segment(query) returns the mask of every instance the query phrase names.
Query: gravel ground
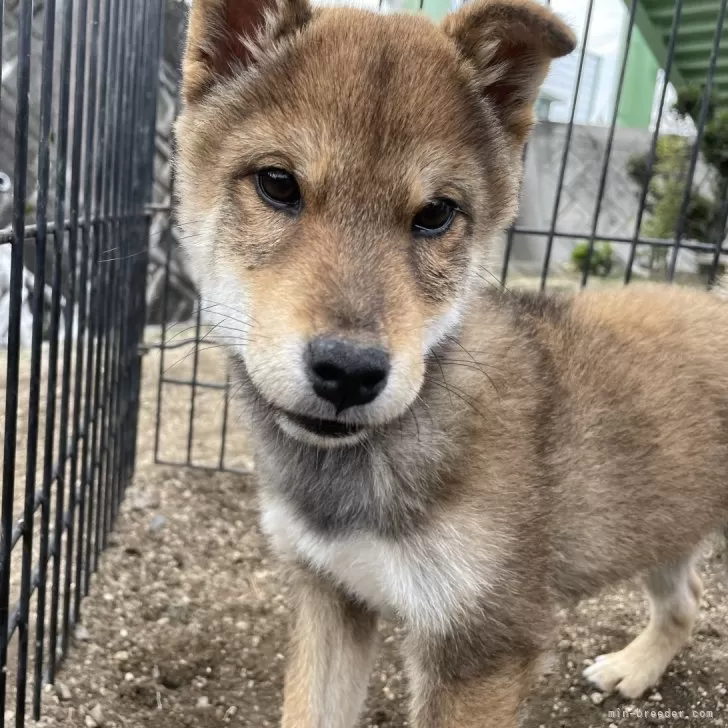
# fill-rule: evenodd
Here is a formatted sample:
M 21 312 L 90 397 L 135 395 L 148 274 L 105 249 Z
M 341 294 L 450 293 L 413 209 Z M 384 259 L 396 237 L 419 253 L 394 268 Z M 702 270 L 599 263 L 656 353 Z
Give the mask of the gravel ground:
M 144 403 L 140 428 L 140 460 L 134 485 L 128 493 L 117 528 L 86 601 L 71 655 L 63 666 L 55 686 L 46 688 L 43 719 L 34 726 L 73 728 L 214 728 L 225 726 L 276 726 L 280 715 L 282 675 L 289 612 L 287 587 L 258 530 L 253 477 L 195 471 L 151 464 L 158 364 L 157 355 L 150 353 L 145 368 Z M 706 587 L 702 615 L 692 644 L 678 657 L 654 693 L 631 704 L 595 692 L 579 675 L 593 655 L 622 647 L 645 624 L 646 608 L 640 590 L 630 583 L 564 612 L 549 674 L 545 675 L 532 698 L 525 728 L 578 728 L 649 725 L 702 726 L 724 725 L 728 667 L 725 661 L 728 627 L 722 548 L 707 546 L 703 566 Z M 405 716 L 405 682 L 397 656 L 398 628 L 382 625 L 382 655 L 373 675 L 369 701 L 362 727 L 399 728 L 408 725 Z M 201 393 L 196 404 L 195 454 L 215 458 L 218 451 L 220 407 L 213 393 Z M 172 388 L 165 396 L 164 437 L 172 448 L 186 442 L 189 392 Z M 237 466 L 248 463 L 244 433 L 231 415 L 228 455 Z M 208 380 L 224 379 L 224 366 L 216 349 L 200 355 L 199 375 Z M 181 366 L 190 365 L 181 352 Z

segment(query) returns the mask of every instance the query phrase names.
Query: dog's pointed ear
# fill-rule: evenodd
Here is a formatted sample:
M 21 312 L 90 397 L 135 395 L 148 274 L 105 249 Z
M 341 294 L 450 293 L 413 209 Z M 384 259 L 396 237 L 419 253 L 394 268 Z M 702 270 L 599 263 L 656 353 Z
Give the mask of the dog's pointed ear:
M 576 38 L 571 29 L 548 8 L 531 0 L 476 0 L 460 10 L 445 17 L 442 28 L 454 41 L 462 56 L 475 67 L 479 87 L 492 104 L 515 144 L 524 143 L 533 125 L 533 108 L 538 92 L 553 59 L 566 55 L 576 48 Z
M 261 53 L 285 36 L 305 26 L 311 18 L 312 12 L 308 0 L 192 0 L 188 25 L 186 49 L 184 58 L 182 92 L 186 102 L 194 102 L 218 81 L 254 64 Z

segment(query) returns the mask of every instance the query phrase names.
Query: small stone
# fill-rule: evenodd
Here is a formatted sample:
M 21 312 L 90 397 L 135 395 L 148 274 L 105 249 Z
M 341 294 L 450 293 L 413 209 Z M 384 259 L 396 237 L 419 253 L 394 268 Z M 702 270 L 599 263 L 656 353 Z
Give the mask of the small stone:
M 64 683 L 60 681 L 56 681 L 55 685 L 56 693 L 60 700 L 66 702 L 72 700 L 72 693 L 69 687 Z
M 86 728 L 98 728 L 98 725 L 94 719 L 91 715 L 86 715 L 84 721 Z
M 134 675 L 130 672 L 126 672 L 124 678 L 126 682 L 133 682 L 134 680 Z
M 129 659 L 129 655 L 128 651 L 124 650 L 123 650 L 116 652 L 114 655 L 114 660 L 119 662 L 123 662 L 128 660 Z
M 152 519 L 149 526 L 150 531 L 155 532 L 160 530 L 167 524 L 167 520 L 162 514 L 156 514 Z
M 714 622 L 710 621 L 706 621 L 699 625 L 698 630 L 697 629 L 698 634 L 710 638 L 719 638 L 723 636 L 723 632 Z
M 94 720 L 97 726 L 103 726 L 105 722 L 102 710 L 100 704 L 96 704 L 90 713 L 90 717 Z
M 142 491 L 134 494 L 131 504 L 132 509 L 137 511 L 158 508 L 160 504 L 159 494 L 155 491 Z
M 91 638 L 90 634 L 87 628 L 83 624 L 78 624 L 75 628 L 74 634 L 76 639 L 80 641 L 89 641 Z
M 203 696 L 197 699 L 197 708 L 200 709 L 205 709 L 209 707 L 209 698 L 205 696 Z
M 570 649 L 572 645 L 571 641 L 567 639 L 561 639 L 558 644 L 558 648 L 563 651 Z
M 656 692 L 650 696 L 648 700 L 655 702 L 661 702 L 662 700 L 662 695 L 658 692 Z
M 600 692 L 594 692 L 589 695 L 591 700 L 594 705 L 601 705 L 604 700 L 604 694 Z

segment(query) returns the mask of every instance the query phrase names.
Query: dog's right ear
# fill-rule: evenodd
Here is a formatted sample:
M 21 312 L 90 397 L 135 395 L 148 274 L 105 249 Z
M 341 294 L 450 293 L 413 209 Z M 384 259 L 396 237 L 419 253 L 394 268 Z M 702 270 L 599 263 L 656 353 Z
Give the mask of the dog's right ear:
M 255 63 L 258 58 L 285 36 L 301 28 L 309 22 L 312 13 L 308 0 L 192 0 L 189 18 L 186 49 L 183 66 L 183 79 L 182 90 L 185 101 L 191 103 L 197 100 L 218 81 L 231 76 Z

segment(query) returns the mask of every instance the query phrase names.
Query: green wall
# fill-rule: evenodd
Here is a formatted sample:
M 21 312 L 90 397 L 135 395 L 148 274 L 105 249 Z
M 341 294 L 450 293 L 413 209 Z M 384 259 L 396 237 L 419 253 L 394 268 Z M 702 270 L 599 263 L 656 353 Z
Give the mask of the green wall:
M 422 11 L 434 20 L 438 21 L 444 17 L 451 10 L 451 0 L 423 0 L 423 6 Z M 405 0 L 404 5 L 405 9 L 416 11 L 420 11 L 420 0 Z
M 659 65 L 639 28 L 635 27 L 633 31 L 618 114 L 618 125 L 633 128 L 648 128 L 650 121 Z
M 659 65 L 640 28 L 636 25 L 633 30 L 624 82 L 618 114 L 618 124 L 625 127 L 636 128 L 649 128 L 656 81 Z M 422 0 L 422 11 L 435 21 L 441 20 L 451 9 L 451 0 Z M 404 0 L 403 7 L 407 10 L 419 12 L 421 0 Z M 625 14 L 625 23 L 622 33 L 622 48 L 626 42 L 627 18 Z

